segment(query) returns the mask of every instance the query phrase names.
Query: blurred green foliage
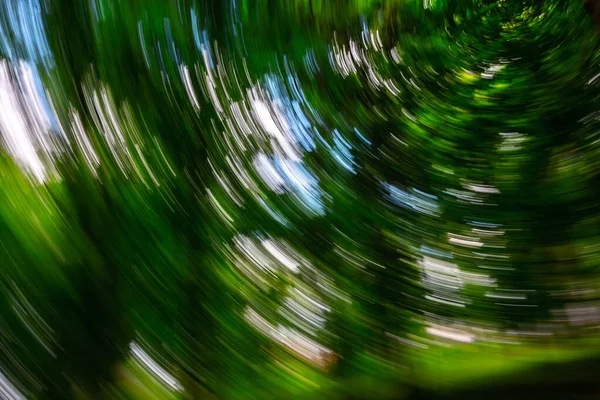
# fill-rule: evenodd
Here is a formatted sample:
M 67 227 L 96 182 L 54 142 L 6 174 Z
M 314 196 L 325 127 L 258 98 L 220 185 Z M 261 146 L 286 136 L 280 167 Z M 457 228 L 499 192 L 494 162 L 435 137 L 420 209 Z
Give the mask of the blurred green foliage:
M 336 1 L 314 0 L 225 1 L 7 0 L 1 13 L 0 50 L 17 88 L 25 93 L 25 82 L 18 77 L 18 60 L 30 63 L 39 74 L 54 122 L 46 129 L 55 152 L 38 149 L 47 172 L 43 181 L 36 180 L 7 146 L 0 160 L 0 321 L 0 373 L 28 398 L 247 399 L 390 399 L 466 390 L 494 377 L 530 371 L 541 362 L 567 363 L 596 352 L 597 321 L 583 327 L 562 327 L 554 313 L 573 300 L 569 294 L 585 283 L 586 292 L 577 301 L 596 301 L 598 253 L 592 249 L 599 236 L 598 111 L 600 103 L 598 34 L 581 1 L 371 0 Z M 278 162 L 291 171 L 301 189 L 275 190 L 261 175 L 256 155 L 289 153 L 284 140 L 311 148 L 295 151 L 302 168 L 282 158 Z M 460 276 L 460 286 L 441 303 L 427 278 L 427 257 Z M 446 323 L 489 339 L 469 343 L 439 342 L 426 329 Z M 491 286 L 528 295 L 504 302 L 490 300 Z M 541 328 L 543 338 L 518 338 L 520 345 L 510 344 L 509 333 Z M 260 106 L 279 118 L 273 129 Z M 481 242 L 468 237 L 478 230 L 488 235 Z M 297 143 L 280 137 L 295 129 Z M 38 50 L 45 40 L 48 55 Z

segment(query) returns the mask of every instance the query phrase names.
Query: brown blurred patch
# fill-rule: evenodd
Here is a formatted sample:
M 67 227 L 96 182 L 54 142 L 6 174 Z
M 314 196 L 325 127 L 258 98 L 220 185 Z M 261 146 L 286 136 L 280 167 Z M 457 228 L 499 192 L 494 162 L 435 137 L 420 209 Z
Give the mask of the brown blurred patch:
M 584 6 L 587 12 L 589 13 L 596 25 L 600 27 L 600 0 L 584 0 Z

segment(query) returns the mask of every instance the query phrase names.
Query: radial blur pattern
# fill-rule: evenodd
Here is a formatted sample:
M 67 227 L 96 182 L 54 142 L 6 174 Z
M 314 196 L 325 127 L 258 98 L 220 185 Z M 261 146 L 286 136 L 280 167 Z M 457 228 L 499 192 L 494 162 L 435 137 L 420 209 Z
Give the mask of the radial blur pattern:
M 377 399 L 595 399 L 600 397 L 600 121 L 600 1 L 593 0 L 1 0 L 0 5 L 0 399 Z

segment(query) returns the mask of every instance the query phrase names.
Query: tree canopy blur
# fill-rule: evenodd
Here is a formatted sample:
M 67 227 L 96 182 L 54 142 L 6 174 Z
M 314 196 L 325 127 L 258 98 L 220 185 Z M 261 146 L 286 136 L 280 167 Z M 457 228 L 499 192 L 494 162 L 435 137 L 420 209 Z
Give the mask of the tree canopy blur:
M 519 375 L 521 384 L 537 382 L 537 366 L 551 363 L 545 382 L 571 378 L 562 366 L 600 353 L 600 195 L 600 40 L 597 29 L 598 3 L 578 0 L 261 0 L 145 0 L 4 0 L 0 6 L 0 262 L 0 398 L 56 399 L 392 399 L 424 396 L 493 397 L 477 390 L 486 382 Z

